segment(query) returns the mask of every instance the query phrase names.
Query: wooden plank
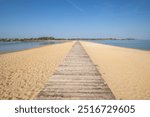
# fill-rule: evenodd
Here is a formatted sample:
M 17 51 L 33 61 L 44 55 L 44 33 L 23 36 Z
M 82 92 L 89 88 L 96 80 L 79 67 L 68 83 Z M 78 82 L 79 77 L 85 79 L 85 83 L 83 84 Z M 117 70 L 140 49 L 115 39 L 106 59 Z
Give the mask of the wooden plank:
M 115 99 L 115 97 L 106 83 L 102 78 L 96 67 L 93 63 L 84 49 L 79 42 L 76 42 L 70 51 L 70 52 L 66 57 L 64 60 L 64 61 L 56 70 L 53 75 L 46 84 L 44 88 L 39 93 L 36 98 L 37 99 L 62 99 L 62 100 L 65 99 Z

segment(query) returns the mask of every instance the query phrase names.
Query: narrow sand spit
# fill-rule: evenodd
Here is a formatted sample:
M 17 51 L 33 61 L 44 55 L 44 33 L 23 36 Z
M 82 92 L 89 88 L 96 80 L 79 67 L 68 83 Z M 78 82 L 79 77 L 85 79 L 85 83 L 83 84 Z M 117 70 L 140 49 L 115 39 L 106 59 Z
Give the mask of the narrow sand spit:
M 61 63 L 63 59 L 68 53 L 74 43 L 75 42 L 67 42 L 67 43 L 51 45 L 46 46 L 38 48 L 11 53 L 5 54 L 0 55 L 0 99 L 31 99 L 35 98 L 35 97 L 48 80 L 48 79 L 52 74 L 57 66 Z
M 86 99 L 90 100 L 91 99 L 105 99 L 109 100 L 111 99 L 115 99 L 115 98 L 111 91 L 105 82 L 102 78 L 100 74 L 93 63 L 92 62 L 87 54 L 84 49 L 79 42 L 76 42 L 68 54 L 63 61 L 56 70 L 55 72 L 46 84 L 44 88 L 41 90 L 36 99 L 59 99 L 63 100 L 70 99 L 74 100 L 77 99 L 82 99 L 82 100 Z
M 87 42 L 81 42 L 81 43 L 91 58 L 94 63 L 98 65 L 98 68 L 102 75 L 102 76 L 107 83 L 110 88 L 117 99 L 150 99 L 150 53 L 149 51 L 145 51 L 125 48 L 112 46 Z

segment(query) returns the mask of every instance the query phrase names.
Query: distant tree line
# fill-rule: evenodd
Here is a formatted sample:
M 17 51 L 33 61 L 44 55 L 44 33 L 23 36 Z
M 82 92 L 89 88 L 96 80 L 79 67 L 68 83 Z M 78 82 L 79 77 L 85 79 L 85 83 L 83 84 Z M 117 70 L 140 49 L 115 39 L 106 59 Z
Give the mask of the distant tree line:
M 0 41 L 6 42 L 19 41 L 43 41 L 52 40 L 56 40 L 56 38 L 52 37 L 40 37 L 36 38 L 0 38 Z
M 56 40 L 135 40 L 131 38 L 120 39 L 114 38 L 61 38 L 47 37 L 39 37 L 37 38 L 0 38 L 1 43 L 2 42 L 6 42 L 21 41 L 25 41 L 23 42 L 28 41 L 41 41 Z

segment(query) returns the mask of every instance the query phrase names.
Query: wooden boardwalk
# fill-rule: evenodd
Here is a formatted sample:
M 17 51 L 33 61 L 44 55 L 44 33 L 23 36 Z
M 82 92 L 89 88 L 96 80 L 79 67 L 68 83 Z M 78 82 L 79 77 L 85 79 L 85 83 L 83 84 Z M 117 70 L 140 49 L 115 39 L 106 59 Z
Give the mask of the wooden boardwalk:
M 49 80 L 47 83 L 40 93 L 37 95 L 36 99 L 44 99 L 42 100 L 51 99 L 49 100 L 58 99 L 94 99 L 115 99 L 115 98 L 111 91 L 105 82 L 102 78 L 96 67 L 92 62 L 91 60 L 82 46 L 79 42 L 76 42 L 70 51 L 70 52 L 66 57 L 63 62 L 56 70 L 52 77 L 51 76 Z

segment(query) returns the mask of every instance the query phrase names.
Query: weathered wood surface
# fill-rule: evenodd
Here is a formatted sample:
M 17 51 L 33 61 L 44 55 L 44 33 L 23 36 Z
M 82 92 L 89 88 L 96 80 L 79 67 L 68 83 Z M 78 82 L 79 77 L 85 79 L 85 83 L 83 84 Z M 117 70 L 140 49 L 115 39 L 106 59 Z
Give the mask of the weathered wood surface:
M 49 99 L 49 100 L 56 99 L 115 99 L 114 95 L 113 94 L 106 83 L 102 78 L 96 67 L 92 62 L 86 52 L 82 46 L 79 42 L 76 42 L 75 44 L 70 51 L 70 52 L 66 57 L 61 65 L 58 67 L 53 75 L 49 80 L 41 92 L 38 94 L 36 99 L 46 100 Z

